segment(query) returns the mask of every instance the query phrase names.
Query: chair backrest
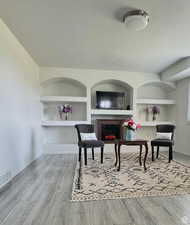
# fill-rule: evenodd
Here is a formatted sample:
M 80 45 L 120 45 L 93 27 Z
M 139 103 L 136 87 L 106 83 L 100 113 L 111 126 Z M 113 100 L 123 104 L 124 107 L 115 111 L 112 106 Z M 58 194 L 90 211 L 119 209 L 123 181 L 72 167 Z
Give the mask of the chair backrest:
M 171 139 L 173 140 L 174 136 L 174 132 L 176 127 L 174 126 L 176 125 L 167 124 L 164 124 L 160 125 L 156 125 L 156 131 L 162 133 L 172 133 L 172 135 Z
M 75 127 L 77 131 L 78 136 L 78 140 L 81 141 L 81 137 L 80 133 L 93 133 L 94 131 L 94 126 L 91 124 L 78 124 L 76 125 L 75 126 Z

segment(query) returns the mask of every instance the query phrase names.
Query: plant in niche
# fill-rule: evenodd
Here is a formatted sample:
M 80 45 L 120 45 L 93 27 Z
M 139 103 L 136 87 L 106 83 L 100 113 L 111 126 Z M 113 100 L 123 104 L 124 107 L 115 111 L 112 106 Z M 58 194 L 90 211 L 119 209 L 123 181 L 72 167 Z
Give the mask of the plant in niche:
M 160 108 L 157 106 L 153 106 L 152 109 L 153 118 L 152 118 L 154 122 L 156 119 L 156 115 L 160 114 Z
M 71 113 L 72 113 L 72 105 L 66 104 L 62 105 L 57 106 L 57 108 L 59 115 L 60 119 L 63 120 L 63 114 L 65 114 L 65 120 L 68 120 L 68 114 Z

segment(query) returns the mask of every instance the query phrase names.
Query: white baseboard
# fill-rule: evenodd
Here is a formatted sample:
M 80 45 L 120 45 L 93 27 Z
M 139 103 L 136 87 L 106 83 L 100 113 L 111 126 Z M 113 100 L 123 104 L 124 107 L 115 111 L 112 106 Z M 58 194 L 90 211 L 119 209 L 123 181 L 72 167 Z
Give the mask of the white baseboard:
M 11 171 L 7 171 L 0 174 L 0 192 L 4 191 L 11 182 L 12 178 Z

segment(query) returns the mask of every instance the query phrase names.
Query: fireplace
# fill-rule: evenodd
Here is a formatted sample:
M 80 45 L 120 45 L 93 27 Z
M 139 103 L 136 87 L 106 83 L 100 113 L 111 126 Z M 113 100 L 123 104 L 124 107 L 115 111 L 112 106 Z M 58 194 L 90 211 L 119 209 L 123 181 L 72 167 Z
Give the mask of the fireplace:
M 123 120 L 97 120 L 97 133 L 98 139 L 108 142 L 111 142 L 115 140 L 116 139 L 122 139 L 123 135 L 123 127 L 122 129 Z

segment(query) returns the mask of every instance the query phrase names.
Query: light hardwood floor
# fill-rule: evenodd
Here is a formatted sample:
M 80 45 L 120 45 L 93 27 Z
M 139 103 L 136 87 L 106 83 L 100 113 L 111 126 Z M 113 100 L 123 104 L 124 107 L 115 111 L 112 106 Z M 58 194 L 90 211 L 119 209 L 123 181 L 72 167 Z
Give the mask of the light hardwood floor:
M 45 155 L 38 159 L 20 174 L 13 182 L 9 189 L 0 194 L 0 224 L 3 225 L 179 225 L 190 224 L 190 195 L 167 197 L 149 197 L 134 199 L 110 200 L 70 203 L 70 198 L 74 169 L 76 161 L 76 156 L 71 155 Z M 182 161 L 190 164 L 190 157 L 178 154 L 175 154 L 175 158 Z

